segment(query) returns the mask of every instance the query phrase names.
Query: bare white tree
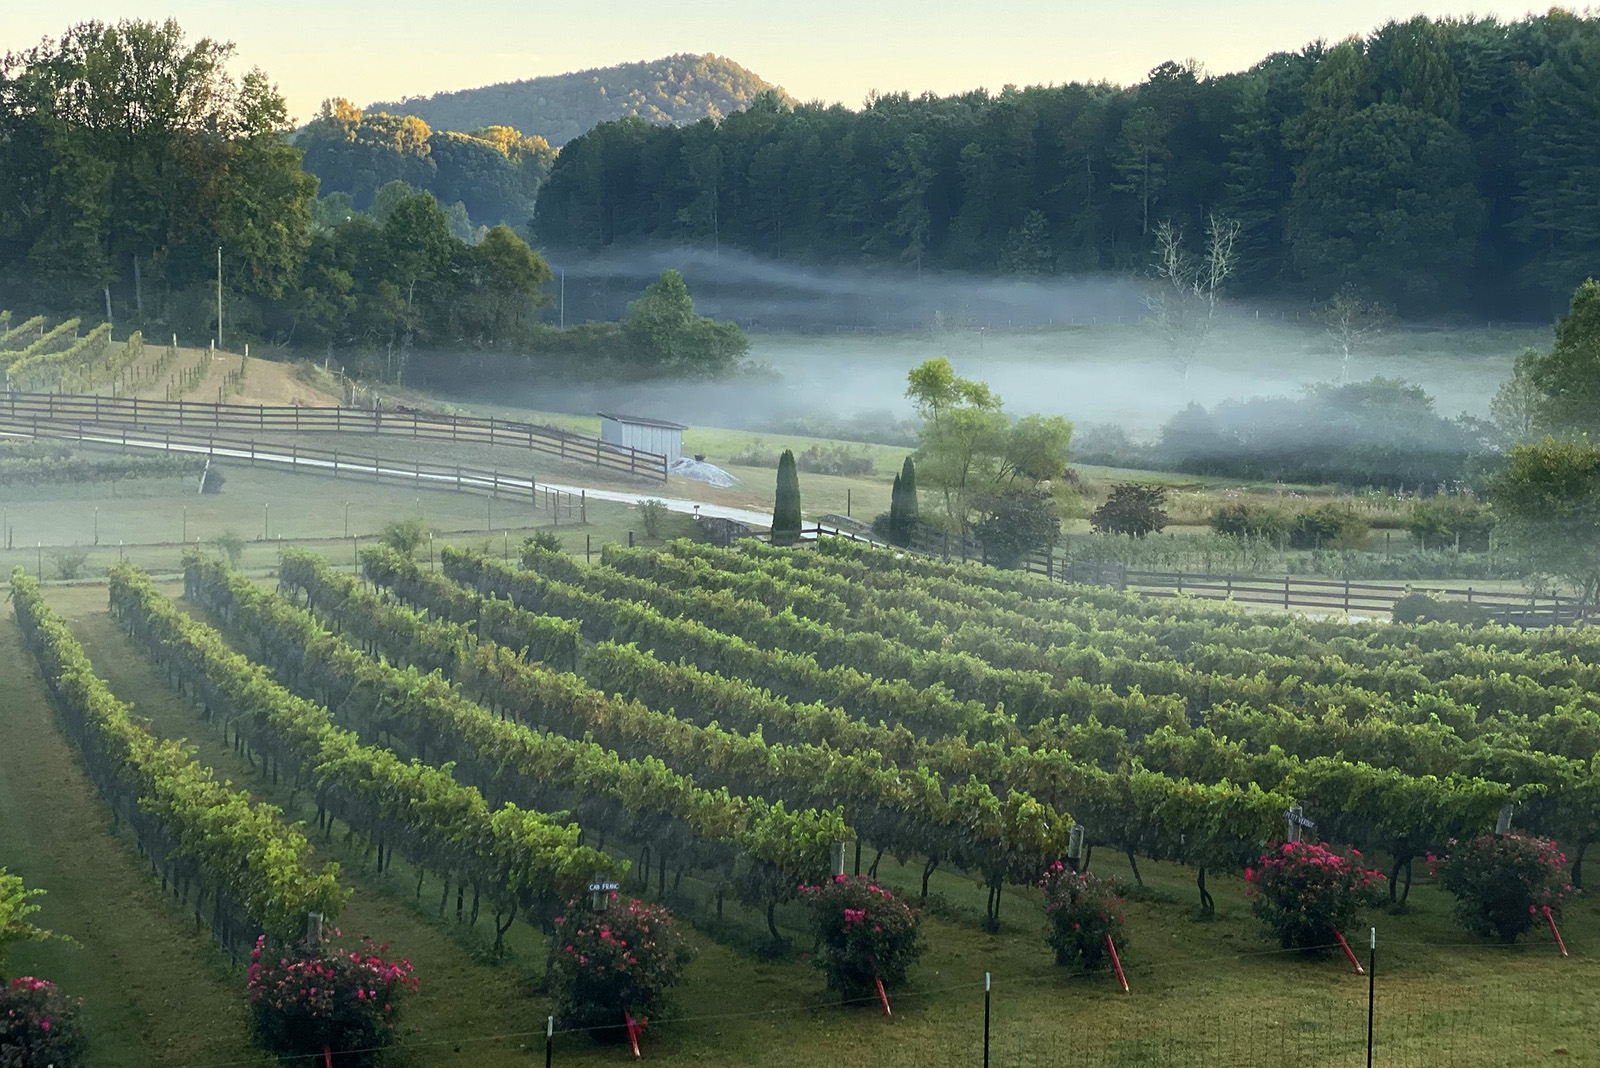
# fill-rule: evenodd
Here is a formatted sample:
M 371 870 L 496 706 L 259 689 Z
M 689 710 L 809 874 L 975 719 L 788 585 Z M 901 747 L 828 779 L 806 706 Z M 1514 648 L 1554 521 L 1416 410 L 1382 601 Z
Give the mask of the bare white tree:
M 1344 287 L 1318 310 L 1318 316 L 1324 325 L 1330 344 L 1341 363 L 1341 383 L 1346 385 L 1349 381 L 1353 357 L 1370 346 L 1387 328 L 1389 317 L 1384 306 L 1366 300 L 1349 287 Z
M 1217 321 L 1221 291 L 1235 269 L 1239 222 L 1212 214 L 1208 220 L 1203 254 L 1197 257 L 1185 247 L 1183 230 L 1169 221 L 1160 222 L 1155 229 L 1156 244 L 1152 283 L 1147 287 L 1142 299 L 1151 319 L 1166 339 L 1171 356 L 1187 388 L 1191 369 Z

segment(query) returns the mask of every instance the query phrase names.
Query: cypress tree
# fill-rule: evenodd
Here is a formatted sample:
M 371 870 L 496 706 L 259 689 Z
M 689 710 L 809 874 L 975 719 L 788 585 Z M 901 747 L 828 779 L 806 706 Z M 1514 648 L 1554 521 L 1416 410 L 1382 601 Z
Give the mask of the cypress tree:
M 774 544 L 792 544 L 798 540 L 801 524 L 801 504 L 797 468 L 792 450 L 785 449 L 780 458 L 777 474 L 775 505 L 772 530 Z
M 901 499 L 899 524 L 896 529 L 897 545 L 904 547 L 909 547 L 918 522 L 918 503 L 914 465 L 911 456 L 906 456 L 898 481 Z
M 902 482 L 900 474 L 896 473 L 893 478 L 891 489 L 891 496 L 889 512 L 888 537 L 889 545 L 900 545 L 900 532 L 904 523 L 903 512 L 903 497 Z

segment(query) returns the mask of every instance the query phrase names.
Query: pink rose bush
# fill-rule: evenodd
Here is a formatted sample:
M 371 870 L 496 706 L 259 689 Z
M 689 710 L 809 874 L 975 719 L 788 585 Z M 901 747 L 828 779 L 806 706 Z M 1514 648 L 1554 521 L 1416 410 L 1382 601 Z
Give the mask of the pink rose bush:
M 1442 858 L 1428 853 L 1428 863 L 1443 887 L 1457 897 L 1456 915 L 1465 927 L 1482 937 L 1494 936 L 1506 943 L 1515 942 L 1520 935 L 1546 923 L 1545 909 L 1558 919 L 1564 899 L 1574 891 L 1564 876 L 1565 856 L 1553 840 L 1538 837 L 1510 834 L 1502 836 L 1486 835 L 1463 842 L 1451 840 L 1449 853 Z
M 1074 873 L 1057 860 L 1039 883 L 1045 898 L 1045 910 L 1050 923 L 1048 943 L 1055 952 L 1057 963 L 1090 970 L 1108 966 L 1111 962 L 1105 938 L 1109 935 L 1119 954 L 1125 950 L 1127 939 L 1123 901 L 1105 881 L 1088 872 Z
M 696 953 L 678 929 L 672 914 L 666 907 L 633 899 L 624 902 L 613 892 L 604 912 L 589 911 L 586 901 L 570 901 L 565 914 L 556 918 L 546 976 L 547 988 L 557 1001 L 556 1019 L 563 1026 L 588 1028 L 593 1034 L 622 1038 L 625 1012 L 642 1021 L 662 1005 L 669 989 L 681 981 L 684 971 Z
M 388 949 L 363 938 L 361 949 L 348 949 L 339 944 L 336 939 L 325 939 L 320 951 L 312 955 L 275 956 L 267 950 L 265 936 L 257 940 L 247 974 L 247 992 L 253 1031 L 260 1046 L 281 1056 L 319 1056 L 325 1048 L 343 1056 L 337 1062 L 342 1065 L 369 1064 L 377 1060 L 377 1051 L 393 1041 L 403 1000 L 419 986 L 410 961 L 385 959 Z
M 904 983 L 910 969 L 922 952 L 918 914 L 909 905 L 867 877 L 839 875 L 821 885 L 800 887 L 801 897 L 812 909 L 819 947 L 811 962 L 826 975 L 828 987 L 848 997 L 863 996 L 875 990 L 874 977 L 880 978 L 888 989 Z
M 1300 842 L 1273 847 L 1259 859 L 1258 866 L 1245 870 L 1252 910 L 1284 948 L 1311 949 L 1335 944 L 1337 934 L 1357 925 L 1363 908 L 1377 907 L 1383 900 L 1384 874 L 1361 866 L 1359 851 L 1351 850 L 1349 857 L 1320 844 Z
M 87 1063 L 88 1042 L 78 1018 L 81 1001 L 68 998 L 51 982 L 25 975 L 0 986 L 0 1065 L 18 1068 L 76 1068 Z

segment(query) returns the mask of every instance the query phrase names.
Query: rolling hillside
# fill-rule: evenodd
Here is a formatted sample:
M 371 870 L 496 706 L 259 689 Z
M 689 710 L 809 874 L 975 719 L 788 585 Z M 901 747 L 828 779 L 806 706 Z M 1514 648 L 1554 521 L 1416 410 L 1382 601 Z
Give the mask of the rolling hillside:
M 510 82 L 394 102 L 377 102 L 366 110 L 418 116 L 436 129 L 471 130 L 494 125 L 507 125 L 543 138 L 558 147 L 602 122 L 635 115 L 660 124 L 686 124 L 708 116 L 718 117 L 743 108 L 761 91 L 775 89 L 787 99 L 787 94 L 733 61 L 719 56 L 681 54 L 654 60 Z

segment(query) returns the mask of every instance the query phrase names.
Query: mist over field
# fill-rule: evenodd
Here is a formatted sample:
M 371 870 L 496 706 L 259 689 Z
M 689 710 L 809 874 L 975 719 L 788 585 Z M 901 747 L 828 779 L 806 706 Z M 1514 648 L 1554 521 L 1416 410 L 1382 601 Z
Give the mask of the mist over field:
M 1121 277 L 1020 279 L 782 264 L 736 252 L 665 248 L 626 255 L 552 255 L 553 268 L 565 276 L 565 322 L 620 317 L 642 288 L 665 268 L 681 269 L 702 314 L 739 321 L 751 332 L 751 361 L 769 373 L 721 382 L 671 382 L 543 387 L 526 404 L 583 412 L 610 406 L 691 423 L 764 429 L 777 419 L 887 412 L 903 417 L 912 414 L 904 395 L 906 371 L 931 356 L 946 356 L 959 374 L 987 381 L 1013 414 L 1060 414 L 1081 423 L 1115 423 L 1146 437 L 1191 401 L 1208 407 L 1227 400 L 1297 394 L 1309 384 L 1339 380 L 1340 366 L 1331 341 L 1308 308 L 1229 303 L 1185 381 L 1160 334 L 1147 320 L 1136 281 Z M 1537 324 L 1456 326 L 1397 323 L 1352 360 L 1351 380 L 1382 376 L 1417 383 L 1436 399 L 1440 414 L 1483 416 L 1522 346 L 1548 344 L 1549 327 Z

